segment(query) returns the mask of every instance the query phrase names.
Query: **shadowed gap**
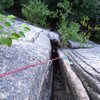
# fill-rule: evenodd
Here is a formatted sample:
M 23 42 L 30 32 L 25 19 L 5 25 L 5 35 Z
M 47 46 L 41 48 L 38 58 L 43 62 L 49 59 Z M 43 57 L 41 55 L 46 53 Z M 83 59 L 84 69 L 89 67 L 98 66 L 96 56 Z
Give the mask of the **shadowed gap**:
M 60 59 L 56 59 L 58 60 L 53 61 L 53 76 L 52 89 L 52 94 L 50 100 L 73 100 L 70 94 L 69 87 L 67 93 L 64 86 L 64 84 L 61 73 L 60 66 Z M 53 49 L 52 52 L 52 59 L 58 57 L 59 56 L 57 52 L 57 49 Z

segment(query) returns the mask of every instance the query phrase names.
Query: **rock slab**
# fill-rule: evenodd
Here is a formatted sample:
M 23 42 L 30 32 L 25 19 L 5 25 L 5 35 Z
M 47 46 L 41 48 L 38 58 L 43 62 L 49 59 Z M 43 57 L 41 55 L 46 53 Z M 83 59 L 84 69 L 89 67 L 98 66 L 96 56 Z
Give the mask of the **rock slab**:
M 67 52 L 70 59 L 73 63 L 72 67 L 75 72 L 80 79 L 84 86 L 89 96 L 92 100 L 100 100 L 100 45 L 95 43 L 93 43 L 94 47 L 93 48 L 85 49 L 68 49 L 63 51 Z
M 77 76 L 75 72 L 74 73 L 70 65 L 69 61 L 67 57 L 64 53 L 64 51 L 63 53 L 60 49 L 59 51 L 59 54 L 61 58 L 60 62 L 61 64 L 62 76 L 64 80 L 66 91 L 67 89 L 67 79 L 69 84 L 69 85 L 74 98 L 74 100 L 90 100 L 90 99 L 83 85 L 82 84 L 82 83 L 78 77 Z
M 30 32 L 26 33 L 24 38 L 19 39 L 18 41 L 15 40 L 14 39 L 11 47 L 4 46 L 0 46 L 0 74 L 2 74 L 16 69 L 21 68 L 28 65 L 35 64 L 38 62 L 44 61 L 47 59 L 49 60 L 51 57 L 51 45 L 49 35 L 50 37 L 50 31 L 39 28 L 26 23 L 31 30 Z M 14 74 L 13 74 L 0 78 L 0 100 L 48 100 L 50 99 L 52 83 L 52 69 L 51 69 L 48 71 L 48 62 L 46 63 L 32 67 Z M 22 21 L 17 19 L 15 24 L 16 26 L 14 27 L 18 28 L 19 25 L 25 23 Z M 48 76 L 47 73 L 47 71 L 48 72 Z M 49 86 L 48 84 L 49 82 Z

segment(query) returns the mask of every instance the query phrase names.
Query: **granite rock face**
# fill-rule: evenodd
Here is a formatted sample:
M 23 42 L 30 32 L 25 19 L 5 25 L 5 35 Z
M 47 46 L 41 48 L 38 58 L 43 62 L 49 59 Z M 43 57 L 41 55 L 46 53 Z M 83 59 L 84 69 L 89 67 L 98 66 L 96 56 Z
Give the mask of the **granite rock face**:
M 70 40 L 68 40 L 67 43 L 69 48 L 75 49 L 82 48 L 92 48 L 93 46 L 90 42 L 86 44 L 82 44 L 78 42 L 74 42 Z
M 68 57 L 67 58 L 66 53 L 68 55 L 65 51 L 65 49 L 61 49 L 63 50 L 59 50 L 58 52 L 61 57 L 60 63 L 61 73 L 62 71 L 62 76 L 64 83 L 66 91 L 68 91 L 68 83 L 69 85 L 70 90 L 69 88 L 70 92 L 71 90 L 71 96 L 69 97 L 73 97 L 67 100 L 90 100 L 90 99 L 82 83 L 79 78 L 78 78 L 76 73 L 75 73 L 70 65 L 70 63 Z
M 2 74 L 28 65 L 37 63 L 38 62 L 44 61 L 47 59 L 49 60 L 51 56 L 51 45 L 49 37 L 49 34 L 51 32 L 40 28 L 35 27 L 31 25 L 27 24 L 30 27 L 31 31 L 25 34 L 25 38 L 22 38 L 17 41 L 15 40 L 14 39 L 11 47 L 4 46 L 0 46 L 0 74 Z M 51 93 L 51 88 L 50 88 L 52 83 L 51 79 L 52 75 L 52 69 L 48 72 L 48 76 L 46 75 L 47 73 L 48 67 L 48 63 L 43 63 L 45 64 L 37 65 L 39 66 L 29 68 L 14 74 L 13 74 L 0 78 L 0 100 L 49 100 Z M 18 20 L 16 20 L 16 29 L 20 24 L 24 23 L 22 21 Z M 46 80 L 48 84 L 49 82 L 49 88 L 46 88 Z M 50 71 L 50 75 L 49 73 Z
M 77 75 L 81 81 L 85 88 L 90 98 L 90 100 L 100 100 L 100 44 L 92 43 L 94 46 L 93 48 L 85 49 L 67 49 L 63 51 L 67 52 L 69 58 L 72 63 L 73 61 L 72 68 L 73 70 Z
M 53 47 L 56 48 L 58 48 L 60 45 L 60 38 L 58 34 L 53 32 L 50 32 L 49 35 L 49 37 Z

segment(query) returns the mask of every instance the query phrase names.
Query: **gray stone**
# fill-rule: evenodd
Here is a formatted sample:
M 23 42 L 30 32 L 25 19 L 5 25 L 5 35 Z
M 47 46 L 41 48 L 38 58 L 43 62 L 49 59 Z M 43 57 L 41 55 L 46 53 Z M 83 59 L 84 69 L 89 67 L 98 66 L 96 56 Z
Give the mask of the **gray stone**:
M 51 43 L 52 43 L 54 47 L 59 47 L 60 45 L 60 39 L 59 34 L 54 32 L 50 32 L 49 35 L 49 39 L 50 37 Z
M 76 73 L 84 85 L 86 90 L 88 93 L 92 100 L 99 100 L 100 98 L 100 46 L 99 44 L 93 43 L 94 44 L 94 48 L 84 49 L 80 48 L 82 49 L 68 49 L 64 51 L 67 52 L 70 59 L 73 63 L 72 69 L 73 67 L 73 69 Z
M 51 56 L 51 45 L 50 40 L 48 36 L 50 32 L 41 28 L 38 28 L 28 24 L 26 24 L 30 27 L 31 31 L 26 33 L 24 38 L 19 39 L 18 41 L 14 40 L 13 39 L 12 45 L 11 47 L 5 46 L 0 46 L 0 74 L 2 74 L 16 69 L 21 68 L 28 65 L 35 64 L 38 62 L 44 61 L 48 59 L 49 60 Z M 26 69 L 22 71 L 0 78 L 0 100 L 49 100 L 51 93 L 51 86 L 52 82 L 50 78 L 48 78 L 49 82 L 49 88 L 46 88 L 44 84 L 45 84 L 46 78 L 45 80 L 48 67 L 48 63 L 45 63 L 40 65 Z M 18 29 L 18 26 L 23 23 L 21 20 L 16 20 L 16 29 Z M 51 75 L 50 73 L 48 77 L 52 77 L 52 73 Z M 44 94 L 41 94 L 41 90 L 42 92 Z M 51 71 L 50 72 L 51 74 Z
M 72 48 L 72 49 L 85 48 L 89 48 L 93 47 L 92 43 L 91 45 L 90 42 L 86 44 L 83 44 L 78 42 L 74 42 L 70 40 L 68 40 L 67 43 L 68 47 Z
M 76 74 L 72 69 L 69 63 L 69 61 L 66 55 L 65 56 L 65 51 L 63 52 L 60 50 L 58 51 L 60 56 L 61 56 L 60 64 L 61 68 L 60 66 L 62 72 L 62 76 L 63 78 L 66 91 L 67 91 L 67 83 L 68 83 L 72 92 L 74 99 L 75 100 L 90 100 L 90 99 L 82 83 L 79 78 L 78 78 Z

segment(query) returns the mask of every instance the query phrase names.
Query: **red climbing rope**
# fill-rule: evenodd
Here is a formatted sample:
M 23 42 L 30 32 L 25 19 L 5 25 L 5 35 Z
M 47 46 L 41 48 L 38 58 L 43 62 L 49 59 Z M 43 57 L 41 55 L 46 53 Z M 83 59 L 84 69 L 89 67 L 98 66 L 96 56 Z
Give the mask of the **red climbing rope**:
M 0 73 L 0 78 L 10 75 L 16 73 L 20 71 L 22 71 L 29 68 L 37 66 L 43 64 L 48 63 L 50 61 L 51 62 L 56 60 L 60 58 L 61 57 L 58 57 L 51 60 L 48 60 L 48 59 L 44 61 L 43 61 L 33 64 L 27 66 L 21 67 L 23 68 L 19 68 L 15 70 L 14 70 L 1 74 Z

